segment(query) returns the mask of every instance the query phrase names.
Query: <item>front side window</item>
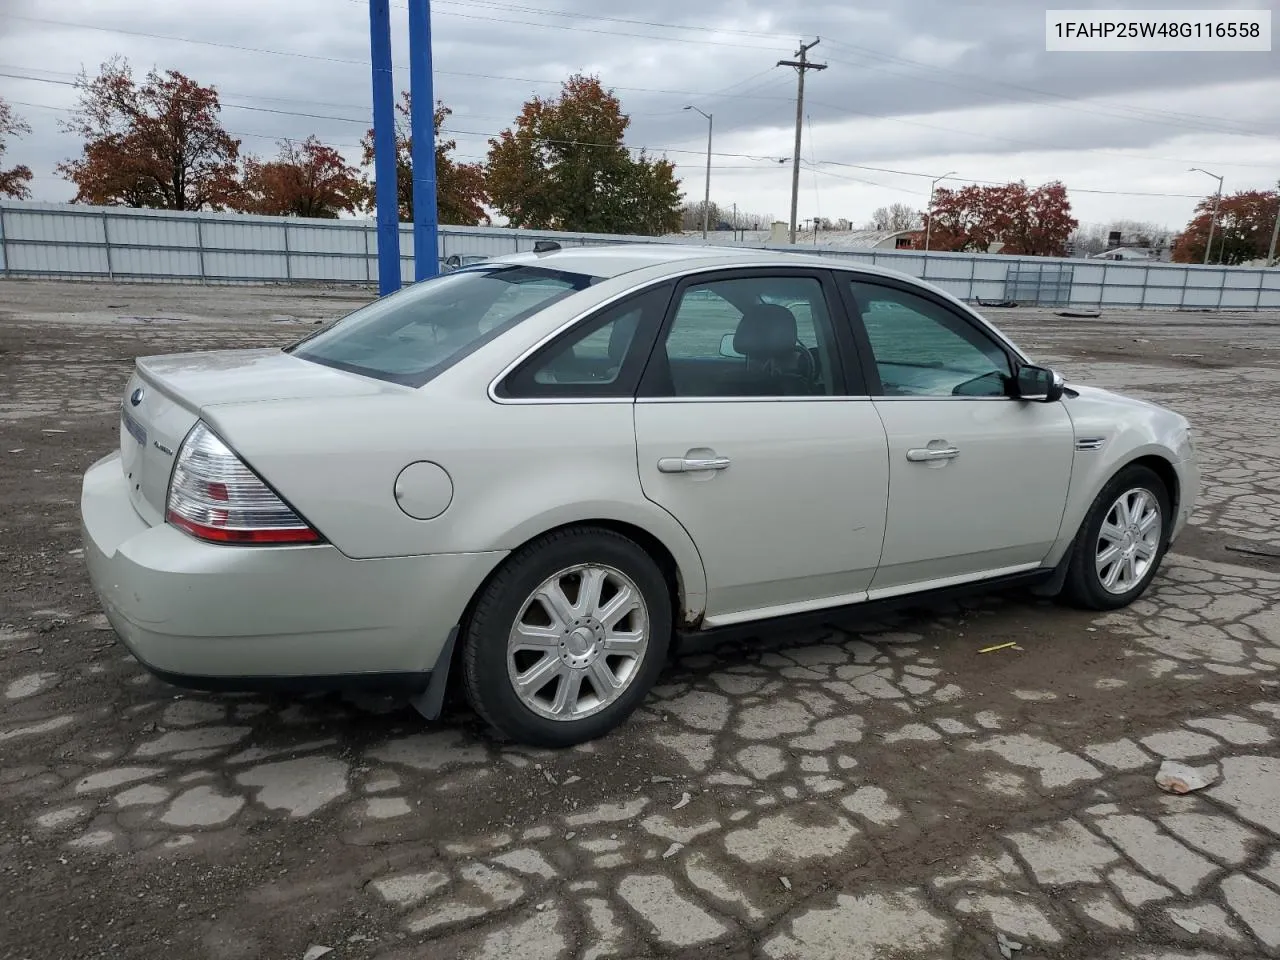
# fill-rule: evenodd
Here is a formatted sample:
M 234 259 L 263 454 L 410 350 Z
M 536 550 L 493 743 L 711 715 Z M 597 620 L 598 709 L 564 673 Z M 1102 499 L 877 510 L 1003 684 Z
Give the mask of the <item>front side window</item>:
M 785 275 L 731 278 L 689 285 L 681 292 L 665 340 L 655 352 L 648 378 L 648 395 L 680 397 L 748 397 L 833 395 L 839 392 L 834 336 L 822 283 L 816 277 Z
M 288 351 L 297 357 L 363 375 L 416 387 L 423 384 L 453 363 L 522 320 L 596 281 L 594 277 L 530 266 L 497 264 L 454 271 L 419 283 L 368 304 L 327 329 L 292 346 Z
M 941 396 L 1008 397 L 1012 368 L 1008 354 L 990 337 L 955 312 L 931 300 L 897 288 L 866 282 L 848 281 L 854 304 L 868 337 L 885 396 Z

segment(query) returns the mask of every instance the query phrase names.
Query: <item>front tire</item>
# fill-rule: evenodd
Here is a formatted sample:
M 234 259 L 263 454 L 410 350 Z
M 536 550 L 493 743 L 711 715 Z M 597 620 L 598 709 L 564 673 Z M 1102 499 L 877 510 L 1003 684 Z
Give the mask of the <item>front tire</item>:
M 1171 499 L 1166 485 L 1154 471 L 1142 465 L 1131 465 L 1118 472 L 1101 491 L 1086 516 L 1075 544 L 1063 590 L 1063 598 L 1074 605 L 1093 610 L 1110 610 L 1127 606 L 1143 594 L 1156 574 L 1168 545 L 1168 535 L 1172 525 Z
M 670 591 L 659 567 L 640 546 L 616 532 L 583 526 L 549 533 L 518 550 L 483 588 L 467 624 L 463 640 L 462 668 L 464 688 L 471 705 L 488 723 L 510 739 L 541 747 L 564 747 L 594 739 L 624 723 L 656 681 L 670 645 L 673 621 Z

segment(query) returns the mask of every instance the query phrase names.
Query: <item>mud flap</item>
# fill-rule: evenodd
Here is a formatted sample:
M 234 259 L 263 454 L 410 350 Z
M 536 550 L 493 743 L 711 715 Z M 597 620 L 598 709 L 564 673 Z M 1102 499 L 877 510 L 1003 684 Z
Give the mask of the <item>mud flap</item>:
M 447 683 L 459 630 L 456 625 L 450 632 L 443 648 L 430 674 L 430 678 L 425 689 L 410 699 L 410 703 L 426 720 L 435 720 L 439 718 L 447 688 Z
M 1050 598 L 1057 597 L 1062 591 L 1075 550 L 1079 533 L 1077 533 L 1077 538 L 1073 538 L 1064 554 L 1050 576 L 1042 582 L 1034 585 L 1028 589 L 1034 596 Z

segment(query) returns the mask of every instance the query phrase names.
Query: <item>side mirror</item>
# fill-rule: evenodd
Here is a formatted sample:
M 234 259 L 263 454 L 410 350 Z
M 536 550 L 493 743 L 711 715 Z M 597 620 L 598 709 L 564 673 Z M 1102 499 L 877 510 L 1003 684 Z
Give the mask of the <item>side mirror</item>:
M 1047 368 L 1030 365 L 1019 367 L 1015 382 L 1017 398 L 1022 400 L 1049 403 L 1056 402 L 1063 396 L 1065 383 L 1063 377 L 1057 371 Z
M 719 352 L 722 357 L 738 359 L 744 358 L 744 355 L 736 351 L 733 346 L 735 335 L 731 333 L 725 335 L 721 338 Z

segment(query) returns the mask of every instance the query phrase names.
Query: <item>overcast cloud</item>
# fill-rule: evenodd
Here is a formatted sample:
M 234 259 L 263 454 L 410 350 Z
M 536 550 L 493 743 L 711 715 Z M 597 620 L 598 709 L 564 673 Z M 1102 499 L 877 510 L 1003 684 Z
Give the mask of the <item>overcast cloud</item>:
M 463 159 L 482 159 L 490 136 L 507 126 L 530 94 L 555 94 L 559 81 L 574 71 L 593 72 L 616 91 L 633 120 L 627 141 L 676 161 L 686 195 L 702 198 L 707 124 L 687 102 L 715 115 L 712 199 L 785 219 L 789 207 L 790 169 L 794 124 L 795 72 L 772 64 L 792 56 L 800 39 L 823 38 L 811 56 L 829 69 L 808 75 L 799 215 L 866 220 L 876 206 L 899 201 L 924 207 L 931 177 L 956 170 L 956 181 L 1065 181 L 1078 219 L 1089 222 L 1125 217 L 1181 226 L 1214 181 L 1187 168 L 1200 165 L 1226 177 L 1225 191 L 1273 188 L 1280 175 L 1280 53 L 1078 54 L 1044 52 L 1044 7 L 1014 0 L 970 3 L 923 0 L 866 5 L 809 0 L 789 6 L 762 0 L 654 0 L 639 4 L 605 0 L 433 0 L 436 95 L 455 110 L 449 126 Z M 56 163 L 79 153 L 79 141 L 58 128 L 76 98 L 69 83 L 82 66 L 92 72 L 113 54 L 124 54 L 138 70 L 174 68 L 220 90 L 226 125 L 250 153 L 274 154 L 274 140 L 315 134 L 354 160 L 369 116 L 368 21 L 366 0 L 223 0 L 218 4 L 140 0 L 0 0 L 0 74 L 24 74 L 42 81 L 0 76 L 0 92 L 33 127 L 32 135 L 11 145 L 5 161 L 27 163 L 36 173 L 35 198 L 67 201 L 75 191 L 53 173 Z M 397 86 L 407 88 L 407 10 L 392 3 Z M 1165 1 L 1129 7 L 1202 7 Z M 1265 7 L 1262 3 L 1233 0 L 1232 8 Z M 193 43 L 137 35 L 191 38 Z M 266 110 L 316 114 L 302 118 Z

